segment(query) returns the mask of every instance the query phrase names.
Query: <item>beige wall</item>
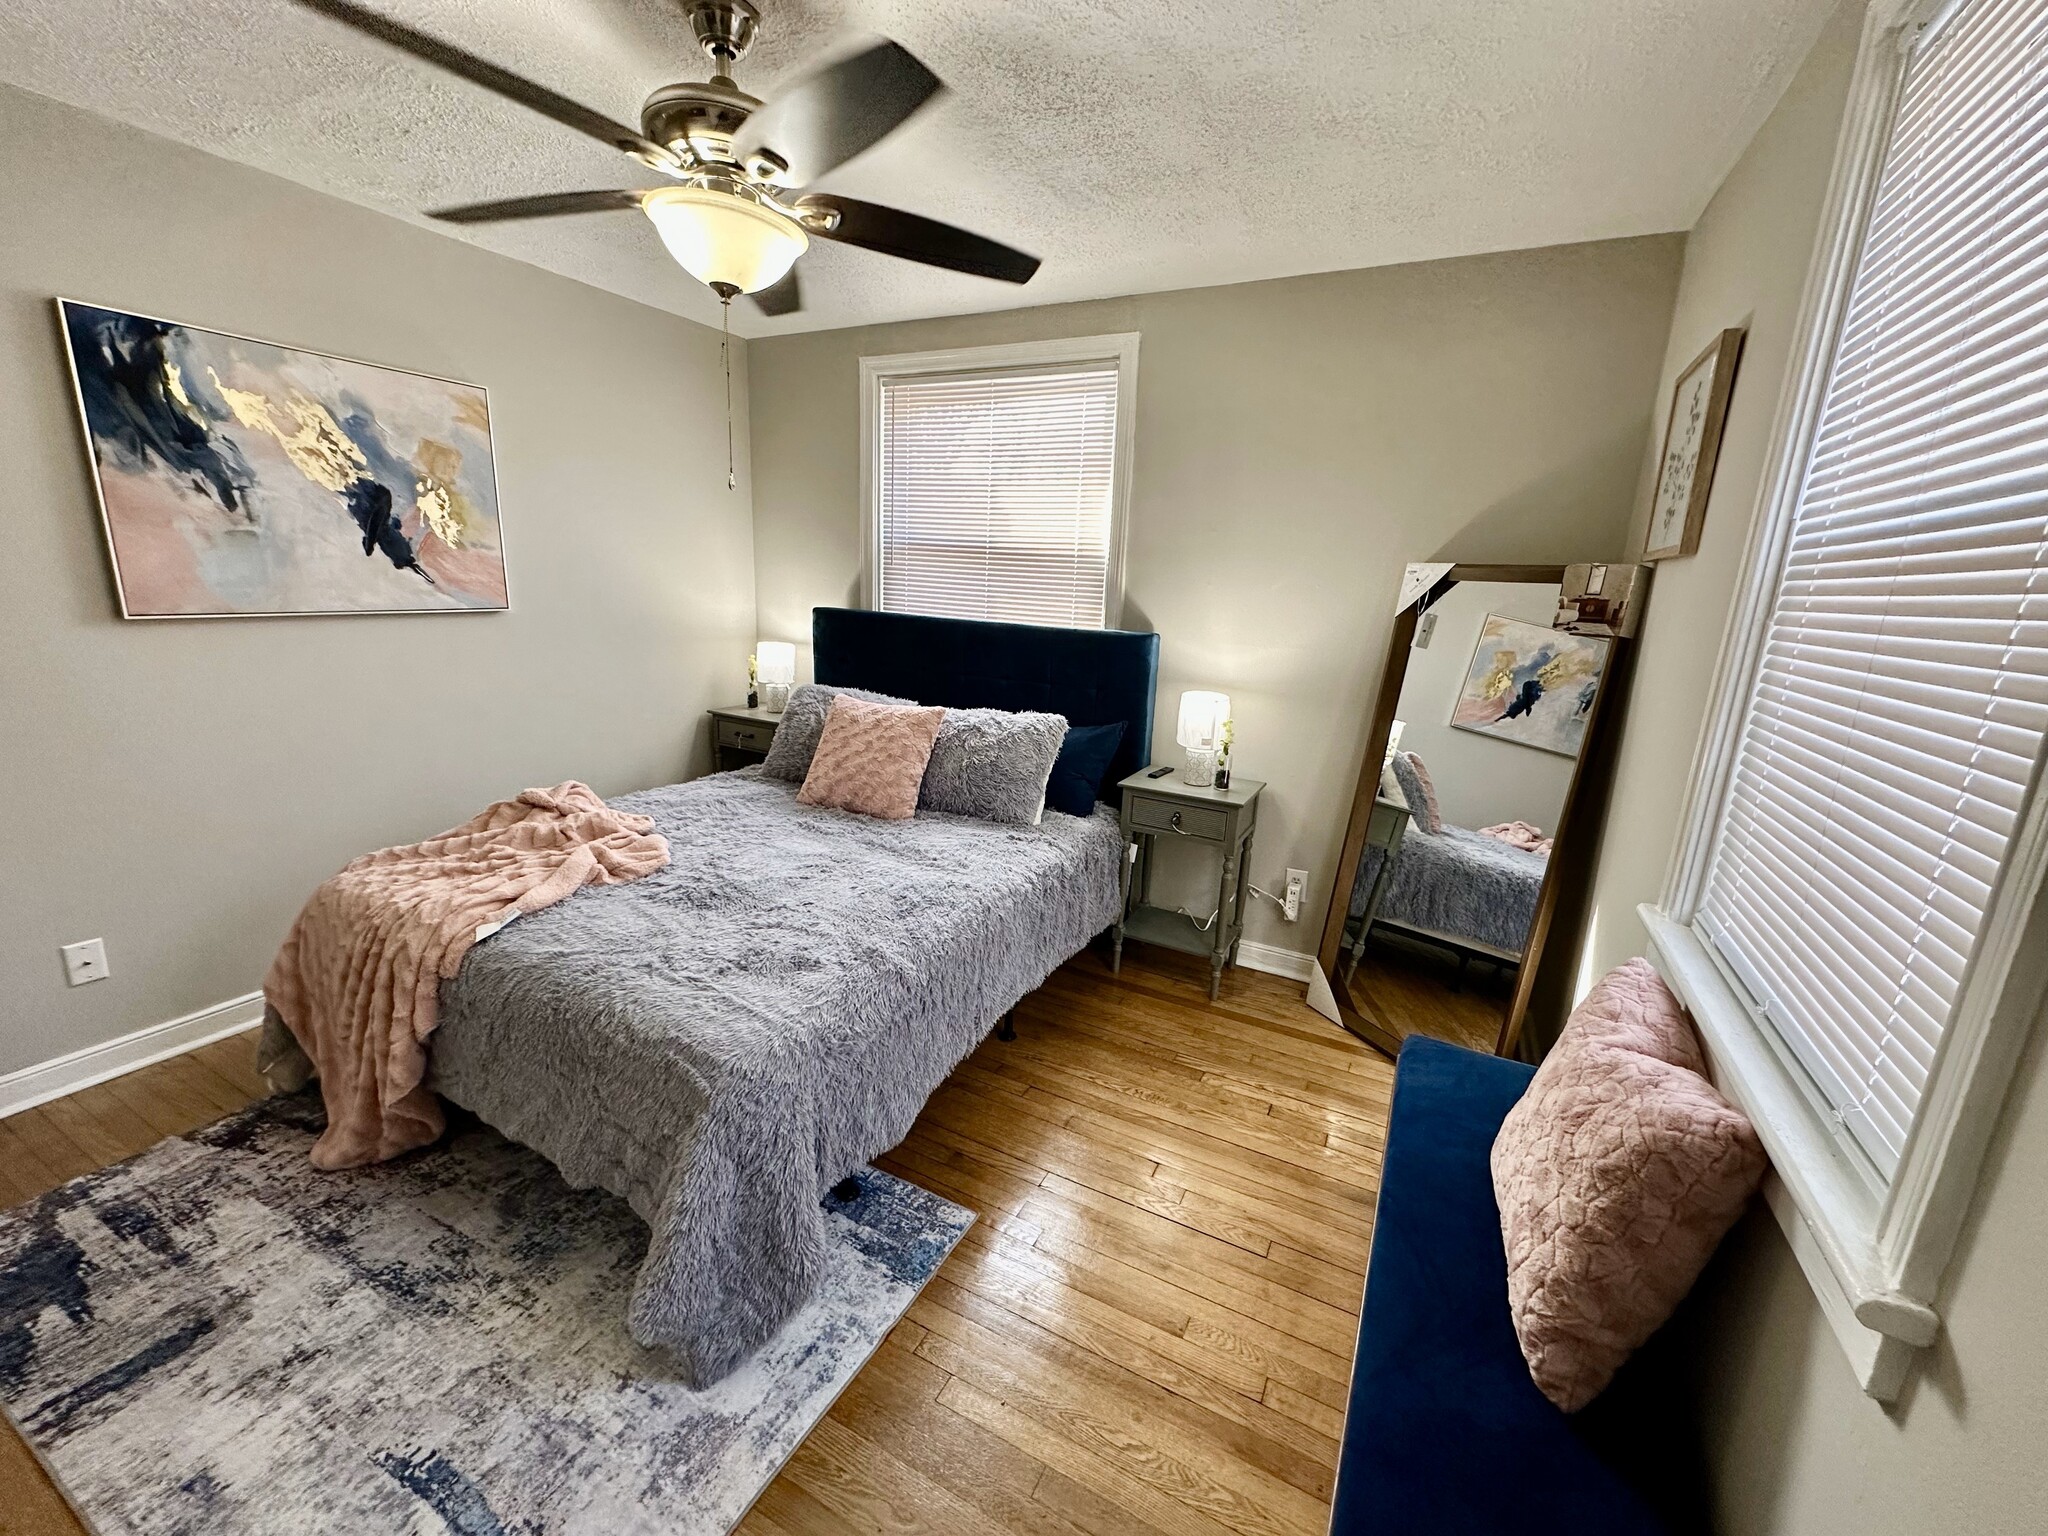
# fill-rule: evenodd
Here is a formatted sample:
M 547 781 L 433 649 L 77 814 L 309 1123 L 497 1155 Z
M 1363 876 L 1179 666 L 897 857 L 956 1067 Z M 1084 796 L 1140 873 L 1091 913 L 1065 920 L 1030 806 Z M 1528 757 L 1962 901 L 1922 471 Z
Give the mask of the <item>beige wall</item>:
M 1702 1425 L 1716 1502 L 1715 1529 L 1741 1536 L 1913 1536 L 2037 1532 L 2048 1528 L 2048 1140 L 2039 1030 L 2019 1070 L 1941 1305 L 1947 1331 L 1900 1402 L 1888 1412 L 1863 1397 L 1774 1220 L 1760 1209 L 1729 1240 L 1682 1323 L 1680 1344 L 1699 1374 Z M 1677 373 L 1722 326 L 1751 327 L 1699 554 L 1659 566 L 1638 660 L 1638 670 L 1594 894 L 1595 914 L 1587 976 L 1643 948 L 1634 906 L 1660 895 L 1715 660 L 1753 514 L 1855 55 L 1861 6 L 1845 0 L 1779 107 L 1722 187 L 1689 239 L 1659 397 L 1666 398 Z M 1637 506 L 1647 508 L 1647 467 Z
M 1141 333 L 1125 625 L 1164 636 L 1155 758 L 1178 758 L 1171 733 L 1181 690 L 1209 686 L 1231 694 L 1237 724 L 1236 771 L 1269 782 L 1253 858 L 1253 880 L 1276 891 L 1288 866 L 1309 868 L 1313 899 L 1296 925 L 1261 903 L 1250 920 L 1251 939 L 1301 951 L 1315 949 L 1402 565 L 1435 558 L 1547 563 L 1618 556 L 1637 480 L 1682 244 L 1665 236 L 756 341 L 752 347 L 757 577 L 762 635 L 807 638 L 812 605 L 856 602 L 861 562 L 857 373 L 860 356 L 1121 331 Z
M 718 336 L 699 326 L 35 96 L 0 88 L 0 466 L 0 756 L 9 806 L 0 891 L 0 1074 L 253 990 L 297 906 L 320 879 L 361 850 L 428 834 L 525 785 L 581 777 L 606 794 L 679 778 L 702 749 L 701 709 L 739 694 L 754 621 L 749 482 L 726 491 Z M 509 614 L 121 622 L 50 297 L 62 294 L 485 384 L 490 391 L 513 609 Z M 103 935 L 113 975 L 77 990 L 64 985 L 59 944 Z

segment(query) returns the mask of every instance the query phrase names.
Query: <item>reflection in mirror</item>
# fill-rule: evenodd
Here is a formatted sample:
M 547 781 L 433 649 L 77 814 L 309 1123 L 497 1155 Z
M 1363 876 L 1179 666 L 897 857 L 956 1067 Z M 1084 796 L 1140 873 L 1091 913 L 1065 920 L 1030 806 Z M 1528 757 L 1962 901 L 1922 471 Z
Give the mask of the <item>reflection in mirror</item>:
M 1347 900 L 1330 981 L 1369 1037 L 1390 1048 L 1417 1031 L 1490 1053 L 1500 1048 L 1538 921 L 1554 838 L 1568 804 L 1611 641 L 1551 628 L 1561 601 L 1558 581 L 1462 580 L 1441 584 L 1416 617 L 1413 642 L 1400 665 L 1388 744 L 1358 855 L 1338 889 Z

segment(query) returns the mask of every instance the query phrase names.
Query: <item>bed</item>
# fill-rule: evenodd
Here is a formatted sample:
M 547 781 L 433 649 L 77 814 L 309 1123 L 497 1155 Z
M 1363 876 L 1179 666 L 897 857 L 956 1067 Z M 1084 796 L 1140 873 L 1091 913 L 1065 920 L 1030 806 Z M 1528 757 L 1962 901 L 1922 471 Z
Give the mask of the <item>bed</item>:
M 1385 849 L 1367 848 L 1353 889 L 1350 916 L 1362 925 L 1351 947 L 1354 966 L 1373 928 L 1390 928 L 1507 965 L 1519 964 L 1533 922 L 1548 864 L 1547 856 L 1516 847 L 1492 836 L 1447 823 L 1434 834 L 1412 819 L 1392 855 L 1393 861 L 1377 908 L 1366 925 L 1366 904 Z
M 1115 919 L 1121 849 L 1114 813 L 1100 804 L 1089 818 L 1047 813 L 1040 827 L 1011 827 L 932 813 L 892 823 L 796 804 L 795 787 L 748 769 L 622 797 L 613 803 L 653 818 L 674 854 L 666 870 L 631 884 L 584 891 L 479 943 L 443 990 L 429 1082 L 439 1093 L 551 1159 L 573 1185 L 604 1187 L 628 1201 L 652 1233 L 628 1314 L 635 1339 L 668 1350 L 692 1385 L 716 1382 L 774 1334 L 814 1289 L 823 1251 L 823 1193 L 906 1134 L 928 1096 L 1014 1005 Z M 1073 725 L 1126 724 L 1105 788 L 1149 759 L 1158 637 L 819 609 L 812 625 L 817 680 L 940 704 L 1058 711 Z

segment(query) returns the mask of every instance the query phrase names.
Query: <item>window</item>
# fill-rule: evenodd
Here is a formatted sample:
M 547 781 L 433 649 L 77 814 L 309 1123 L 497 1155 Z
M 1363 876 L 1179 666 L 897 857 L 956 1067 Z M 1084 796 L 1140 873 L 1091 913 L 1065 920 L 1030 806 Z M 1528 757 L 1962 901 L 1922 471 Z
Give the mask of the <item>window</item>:
M 1982 928 L 2048 726 L 2048 173 L 2048 7 L 2035 0 L 1976 0 L 1916 53 L 1908 69 L 1793 520 L 1698 918 L 1879 1175 L 1894 1174 Z
M 1935 8 L 1880 0 L 1871 11 L 1804 323 L 1803 368 L 1781 409 L 1778 450 L 1717 685 L 1678 859 L 1660 908 L 1643 911 L 1662 967 L 1694 1012 L 1724 1082 L 1755 1118 L 1776 1168 L 1771 1200 L 1868 1392 L 1888 1398 L 1939 1325 L 1931 1305 L 2016 1053 L 2039 1000 L 2039 963 L 2021 950 L 2048 860 L 2048 807 L 2037 788 L 2048 725 L 2048 0 L 1952 0 Z
M 1137 338 L 1132 335 L 862 360 L 868 603 L 889 611 L 1079 627 L 1113 626 L 1121 608 L 1121 560 Z

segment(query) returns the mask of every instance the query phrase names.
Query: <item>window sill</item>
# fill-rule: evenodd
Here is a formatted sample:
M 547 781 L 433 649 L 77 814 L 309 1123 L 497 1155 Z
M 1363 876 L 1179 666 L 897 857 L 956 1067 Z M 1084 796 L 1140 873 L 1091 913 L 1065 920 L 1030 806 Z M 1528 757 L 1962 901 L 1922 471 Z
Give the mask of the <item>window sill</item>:
M 1753 1121 L 1772 1163 L 1764 1185 L 1765 1196 L 1865 1393 L 1882 1402 L 1895 1398 L 1919 1349 L 1933 1342 L 1941 1324 L 1928 1302 L 1904 1295 L 1886 1281 L 1877 1248 L 1879 1200 L 1785 1066 L 1696 934 L 1653 906 L 1637 909 L 1650 934 L 1652 963 L 1689 1010 L 1702 1037 L 1713 1080 Z

